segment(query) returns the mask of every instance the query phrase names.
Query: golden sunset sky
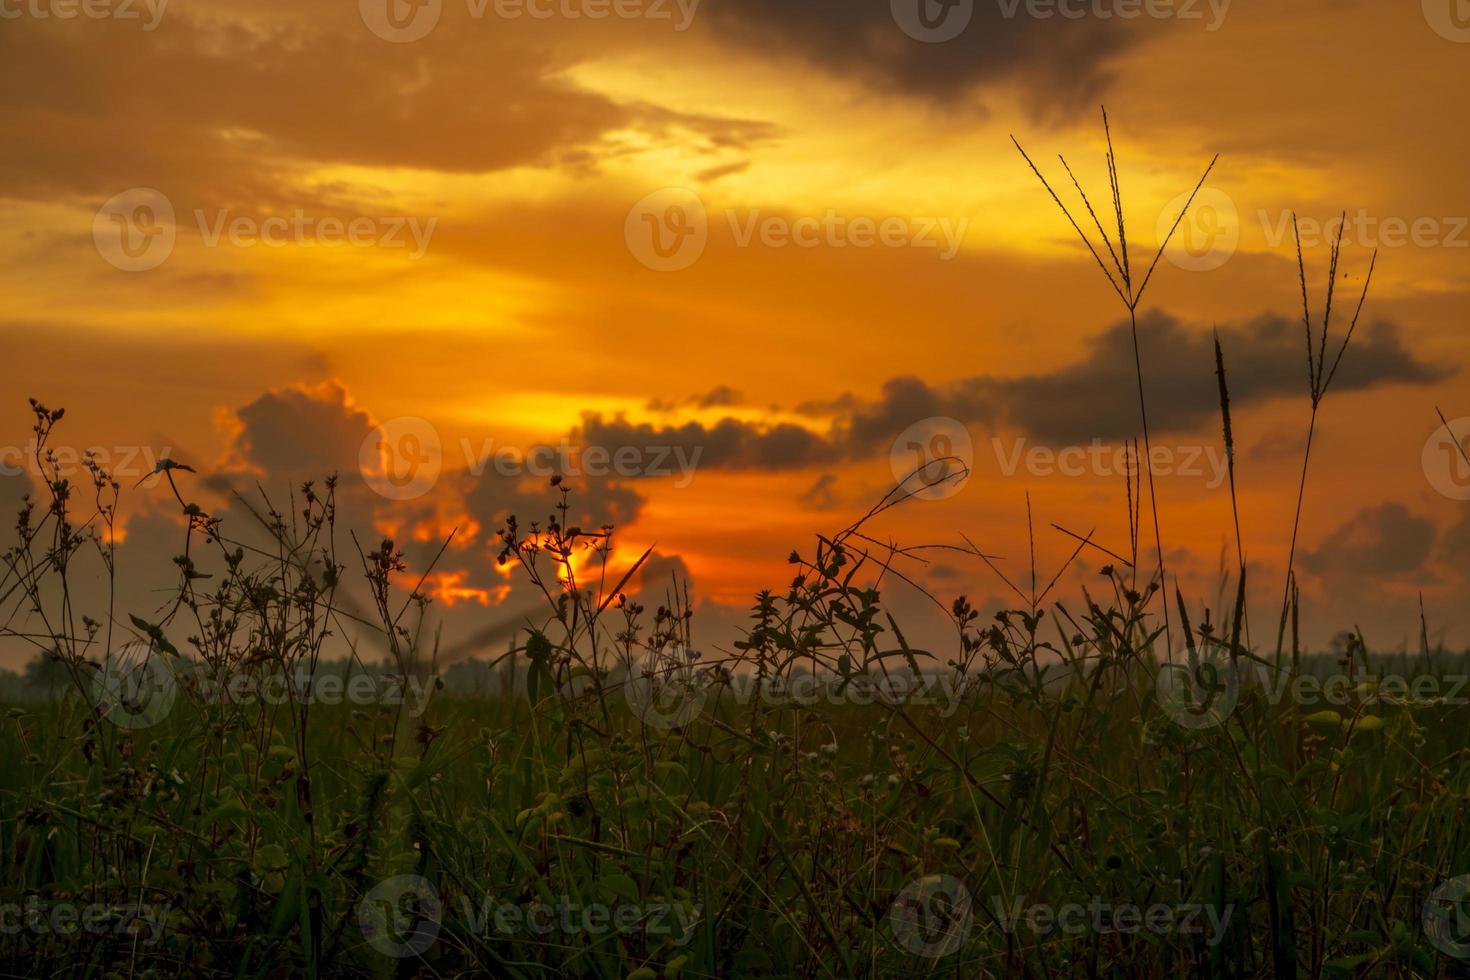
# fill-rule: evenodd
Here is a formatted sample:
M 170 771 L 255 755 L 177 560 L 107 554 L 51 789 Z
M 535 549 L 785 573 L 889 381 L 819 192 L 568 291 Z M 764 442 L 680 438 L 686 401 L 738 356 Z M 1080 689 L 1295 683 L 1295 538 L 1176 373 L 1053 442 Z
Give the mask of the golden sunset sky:
M 60 444 L 110 449 L 123 472 L 124 572 L 144 609 L 160 601 L 142 585 L 182 540 L 167 487 L 134 485 L 163 454 L 198 468 L 192 495 L 232 514 L 228 489 L 274 488 L 341 471 L 344 519 L 412 544 L 420 567 L 440 536 L 460 527 L 433 583 L 451 638 L 522 609 L 492 559 L 504 514 L 546 515 L 545 479 L 483 470 L 463 450 L 568 446 L 699 452 L 693 473 L 570 480 L 592 523 L 618 523 L 624 564 L 656 542 L 647 590 L 686 575 L 701 606 L 704 643 L 723 645 L 758 588 L 785 589 L 788 553 L 861 517 L 895 482 L 892 445 L 912 425 L 954 418 L 973 442 L 973 475 L 958 492 L 883 513 L 869 533 L 904 544 L 976 542 L 1015 582 L 1029 581 L 1028 491 L 1042 585 L 1075 547 L 1053 522 L 1127 550 L 1125 480 L 1098 451 L 1076 473 L 1052 473 L 1046 452 L 1120 446 L 1139 433 L 1132 351 L 1120 301 L 1010 140 L 1013 134 L 1088 226 L 1060 152 L 1100 210 L 1110 208 L 1100 105 L 1110 114 L 1133 265 L 1147 266 L 1168 223 L 1215 153 L 1221 156 L 1138 310 L 1155 444 L 1186 472 L 1155 477 L 1170 572 L 1194 607 L 1218 609 L 1222 565 L 1234 566 L 1229 488 L 1219 484 L 1221 443 L 1211 330 L 1219 326 L 1234 395 L 1241 519 L 1258 618 L 1277 616 L 1310 404 L 1291 214 L 1300 216 L 1313 316 L 1320 327 L 1331 241 L 1323 223 L 1348 212 L 1331 333 L 1341 341 L 1376 245 L 1378 261 L 1357 334 L 1321 411 L 1298 557 L 1307 636 L 1316 644 L 1358 625 L 1375 647 L 1417 649 L 1421 593 L 1432 637 L 1470 642 L 1470 469 L 1434 444 L 1438 405 L 1452 421 L 1470 416 L 1470 100 L 1470 22 L 1456 0 L 1306 0 L 1284 3 L 974 0 L 949 10 L 926 0 L 346 0 L 309 4 L 254 0 L 0 0 L 0 250 L 4 280 L 0 498 L 10 510 L 36 479 L 20 458 L 30 438 L 26 396 L 68 409 Z M 362 481 L 359 453 L 379 425 L 437 442 L 442 473 L 421 495 L 391 500 Z M 983 564 L 953 554 L 911 573 L 946 603 L 962 593 L 989 611 L 1016 598 Z M 1101 556 L 1085 553 L 1057 589 L 1069 601 L 1096 581 Z M 924 603 L 894 582 L 898 607 L 923 617 Z

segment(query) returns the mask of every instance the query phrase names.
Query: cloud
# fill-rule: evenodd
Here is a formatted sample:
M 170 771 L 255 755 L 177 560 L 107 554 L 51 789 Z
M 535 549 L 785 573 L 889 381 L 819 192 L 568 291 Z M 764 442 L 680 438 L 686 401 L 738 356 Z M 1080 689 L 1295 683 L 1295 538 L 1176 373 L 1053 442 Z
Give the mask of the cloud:
M 638 131 L 658 141 L 676 133 L 723 147 L 747 147 L 771 133 L 767 123 L 675 112 L 643 102 L 622 102 L 581 87 L 566 77 L 581 58 L 576 43 L 551 46 L 528 43 L 525 24 L 477 22 L 465 29 L 449 20 L 464 10 L 445 3 L 445 24 L 415 45 L 385 45 L 362 25 L 353 3 L 304 20 L 288 9 L 248 15 L 217 9 L 205 14 L 172 8 L 158 33 L 92 29 L 31 19 L 9 23 L 0 38 L 0 141 L 28 149 L 0 160 L 5 196 L 20 199 L 108 196 L 130 186 L 157 187 L 180 208 L 257 205 L 275 210 L 380 194 L 382 190 L 323 183 L 307 174 L 312 166 L 335 164 L 479 174 L 521 166 L 565 165 L 578 172 L 594 171 L 599 160 L 622 151 L 614 134 Z
M 708 426 L 695 422 L 678 425 L 657 425 L 631 422 L 621 416 L 610 418 L 593 413 L 585 416 L 579 429 L 572 434 L 573 442 L 580 445 L 605 447 L 615 453 L 622 447 L 636 447 L 648 453 L 666 450 L 671 454 L 670 465 L 679 457 L 691 461 L 697 466 L 724 469 L 786 470 L 804 467 L 820 461 L 835 461 L 841 453 L 826 437 L 808 428 L 790 423 L 767 425 L 728 418 Z
M 1447 530 L 1441 543 L 1441 559 L 1449 566 L 1462 569 L 1470 567 L 1470 508 L 1466 508 L 1460 520 Z
M 726 407 L 739 404 L 742 398 L 741 393 L 726 385 L 719 385 L 698 397 L 696 403 L 701 408 Z
M 699 409 L 733 407 L 742 404 L 744 395 L 737 390 L 727 385 L 720 384 L 705 392 L 678 399 L 651 398 L 645 407 L 650 411 L 665 414 L 675 413 L 682 407 L 692 406 Z
M 1009 420 L 1036 438 L 1058 444 L 1127 439 L 1140 430 L 1134 354 L 1129 324 L 1121 321 L 1092 339 L 1081 360 L 1058 371 L 1006 380 L 975 378 L 956 387 L 993 398 L 1005 406 Z M 1139 322 L 1139 340 L 1151 426 L 1158 432 L 1192 431 L 1218 419 L 1219 407 L 1212 336 L 1206 331 L 1187 331 L 1179 321 L 1165 313 L 1152 313 Z M 1240 407 L 1279 397 L 1307 395 L 1304 337 L 1301 323 L 1270 315 L 1220 330 L 1233 404 Z M 1366 389 L 1392 382 L 1423 384 L 1443 379 L 1448 372 L 1418 359 L 1404 344 L 1398 325 L 1380 320 L 1360 329 L 1345 357 L 1333 388 L 1335 392 Z
M 710 5 L 707 16 L 721 39 L 767 54 L 787 55 L 880 92 L 895 91 L 956 109 L 966 104 L 973 88 L 994 83 L 1016 83 L 1036 113 L 1095 106 L 1110 77 L 1109 64 L 1145 36 L 1140 29 L 1127 30 L 1117 23 L 1095 18 L 1006 16 L 1003 3 L 976 2 L 966 30 L 945 43 L 923 43 L 903 33 L 889 0 L 733 0 Z
M 1130 324 L 1120 322 L 1089 339 L 1080 359 L 1056 371 L 1013 378 L 981 375 L 936 385 L 908 375 L 887 380 L 876 398 L 864 399 L 850 393 L 829 401 L 801 403 L 794 410 L 815 420 L 813 427 L 726 418 L 714 424 L 633 424 L 621 417 L 588 416 L 576 437 L 593 446 L 676 447 L 700 466 L 719 469 L 796 469 L 867 457 L 886 450 L 896 436 L 914 423 L 940 415 L 971 426 L 1011 425 L 1042 443 L 1066 445 L 1124 441 L 1140 433 L 1135 362 Z M 1157 434 L 1190 432 L 1218 424 L 1219 406 L 1212 334 L 1188 328 L 1166 313 L 1152 313 L 1138 323 L 1151 427 Z M 1285 397 L 1307 398 L 1302 327 L 1280 316 L 1262 316 L 1246 323 L 1219 329 L 1235 410 Z M 1442 380 L 1450 372 L 1420 360 L 1406 347 L 1398 325 L 1380 320 L 1360 329 L 1342 363 L 1332 391 L 1366 390 L 1389 383 L 1426 384 Z M 826 429 L 817 428 L 815 419 L 830 419 Z
M 798 502 L 804 509 L 816 511 L 827 511 L 835 509 L 838 505 L 838 499 L 835 492 L 835 486 L 837 478 L 835 474 L 828 473 L 822 475 L 805 491 L 798 498 Z
M 1389 578 L 1421 571 L 1429 558 L 1436 539 L 1436 526 L 1430 519 L 1413 514 L 1401 503 L 1385 503 L 1375 507 L 1365 508 L 1330 534 L 1316 549 L 1306 552 L 1302 558 L 1302 566 L 1306 571 L 1329 580 Z
M 234 445 L 239 457 L 278 480 L 296 481 L 357 471 L 359 448 L 375 426 L 367 412 L 353 406 L 344 387 L 330 380 L 314 388 L 292 387 L 269 392 L 235 411 L 241 426 Z

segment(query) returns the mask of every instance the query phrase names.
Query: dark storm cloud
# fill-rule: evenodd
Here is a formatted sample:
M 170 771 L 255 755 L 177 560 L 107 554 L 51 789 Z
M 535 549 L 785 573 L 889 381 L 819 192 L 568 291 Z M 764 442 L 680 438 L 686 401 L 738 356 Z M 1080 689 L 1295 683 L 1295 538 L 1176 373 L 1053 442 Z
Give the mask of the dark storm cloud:
M 793 469 L 861 458 L 886 449 L 900 432 L 922 420 L 942 415 L 978 427 L 1011 426 L 1042 443 L 1066 445 L 1125 441 L 1140 433 L 1134 353 L 1130 325 L 1122 321 L 1088 340 L 1080 360 L 1055 371 L 1013 378 L 983 375 L 935 385 L 910 375 L 888 379 L 876 399 L 847 394 L 831 401 L 800 403 L 797 413 L 834 420 L 825 432 L 786 423 L 770 425 L 728 418 L 710 426 L 694 422 L 660 427 L 589 415 L 578 437 L 590 445 L 649 447 L 672 445 L 704 467 L 724 469 Z M 1139 321 L 1139 339 L 1151 425 L 1155 434 L 1190 432 L 1218 424 L 1219 406 L 1212 333 L 1188 328 L 1166 314 L 1154 313 Z M 1220 328 L 1233 405 L 1238 409 L 1280 398 L 1307 398 L 1305 342 L 1301 323 L 1265 315 L 1248 323 Z M 1360 329 L 1342 362 L 1331 390 L 1340 393 L 1393 383 L 1428 384 L 1445 378 L 1449 371 L 1420 360 L 1406 345 L 1398 325 L 1381 320 Z M 1329 364 L 1336 345 L 1329 343 Z
M 1013 16 L 1005 16 L 1012 6 L 992 0 L 976 0 L 968 26 L 960 35 L 943 43 L 922 43 L 901 30 L 888 0 L 728 0 L 701 12 L 724 38 L 763 53 L 796 57 L 824 70 L 881 91 L 895 90 L 957 109 L 967 91 L 987 83 L 1018 83 L 1035 109 L 1094 107 L 1109 78 L 1108 63 L 1143 38 L 1143 21 L 1124 23 L 1089 18 L 1027 17 L 1023 8 Z
M 668 450 L 668 465 L 681 458 L 692 461 L 695 466 L 723 469 L 752 469 L 783 470 L 803 467 L 818 461 L 837 460 L 841 455 L 837 447 L 827 438 L 803 426 L 783 423 L 768 426 L 727 418 L 709 426 L 694 422 L 657 426 L 647 423 L 633 423 L 623 418 L 588 414 L 572 439 L 579 445 L 605 447 L 614 452 L 623 447 L 638 447 L 646 453 Z
M 990 394 L 1006 406 L 1009 421 L 1039 440 L 1058 444 L 1127 439 L 1137 434 L 1140 426 L 1134 354 L 1129 325 L 1121 322 L 1091 340 L 1083 359 L 1058 371 L 1007 380 L 974 379 L 958 384 L 958 389 Z M 1187 330 L 1173 318 L 1156 312 L 1139 321 L 1139 339 L 1151 425 L 1159 432 L 1192 431 L 1218 418 L 1219 399 L 1214 370 L 1213 340 L 1208 331 Z M 1308 388 L 1304 329 L 1300 323 L 1269 315 L 1237 327 L 1224 327 L 1220 331 L 1233 403 L 1243 406 L 1282 396 L 1306 396 Z M 1426 383 L 1445 378 L 1446 371 L 1421 361 L 1404 345 L 1398 325 L 1380 321 L 1360 329 L 1345 357 L 1332 389 L 1340 393 L 1393 382 Z
M 1392 577 L 1421 570 L 1429 558 L 1436 539 L 1436 525 L 1427 518 L 1412 514 L 1403 504 L 1385 503 L 1377 507 L 1364 509 L 1329 535 L 1318 548 L 1303 555 L 1302 568 L 1316 575 L 1331 579 Z
M 374 427 L 367 413 L 350 405 L 346 391 L 337 384 L 326 384 L 314 390 L 288 388 L 266 393 L 235 412 L 242 426 L 234 446 L 242 458 L 279 480 L 297 481 L 353 471 L 357 468 L 360 447 Z
M 894 377 L 884 383 L 880 397 L 870 402 L 847 401 L 847 411 L 836 426 L 842 442 L 853 455 L 872 449 L 887 446 L 897 434 L 916 422 L 934 416 L 949 416 L 965 422 L 988 424 L 995 420 L 998 408 L 983 379 L 933 387 L 915 376 Z

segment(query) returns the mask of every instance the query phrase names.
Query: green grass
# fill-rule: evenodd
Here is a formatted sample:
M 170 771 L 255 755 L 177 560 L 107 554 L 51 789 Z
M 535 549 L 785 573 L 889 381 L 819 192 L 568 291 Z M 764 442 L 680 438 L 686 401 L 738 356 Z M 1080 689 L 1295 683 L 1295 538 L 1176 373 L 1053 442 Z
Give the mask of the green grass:
M 1154 697 L 1155 662 L 1126 641 L 1144 618 L 1094 609 L 1067 646 L 1043 649 L 1027 612 L 966 633 L 981 659 L 958 706 L 748 703 L 702 668 L 700 712 L 675 728 L 647 724 L 609 677 L 582 669 L 574 652 L 548 640 L 539 700 L 435 697 L 420 719 L 398 708 L 195 703 L 186 690 L 159 724 L 129 730 L 102 719 L 89 697 L 9 710 L 1 734 L 0 832 L 7 898 L 34 894 L 52 903 L 169 906 L 163 938 L 54 936 L 29 927 L 0 940 L 10 970 L 27 974 L 369 975 L 628 976 L 1059 976 L 1320 975 L 1448 975 L 1453 964 L 1423 935 L 1422 906 L 1433 887 L 1470 867 L 1463 827 L 1469 713 L 1464 706 L 1367 699 L 1344 708 L 1269 702 L 1261 686 L 1247 682 L 1225 724 L 1193 731 L 1175 724 Z M 786 597 L 765 599 L 750 640 L 756 665 L 795 664 L 785 641 L 849 631 L 874 596 L 818 573 Z M 1084 929 L 1074 934 L 1007 928 L 998 920 L 1039 903 L 1230 910 L 1224 934 Z M 437 936 L 422 954 L 394 959 L 367 942 L 360 903 L 381 880 L 420 875 L 441 899 Z M 527 909 L 537 904 L 685 914 L 693 929 L 553 927 L 543 932 L 481 919 L 485 906 Z M 941 906 L 914 906 L 916 927 L 893 917 L 894 901 L 942 874 L 969 891 L 969 925 L 945 942 Z M 871 624 L 843 649 L 878 653 L 891 632 Z

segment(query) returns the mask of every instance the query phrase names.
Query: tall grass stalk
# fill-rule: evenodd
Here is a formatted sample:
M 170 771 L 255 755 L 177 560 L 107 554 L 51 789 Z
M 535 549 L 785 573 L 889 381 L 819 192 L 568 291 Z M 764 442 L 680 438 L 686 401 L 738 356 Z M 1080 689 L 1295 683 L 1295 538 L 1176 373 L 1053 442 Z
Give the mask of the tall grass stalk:
M 1152 462 L 1151 435 L 1145 388 L 1143 363 L 1138 333 L 1137 312 L 1154 271 L 1192 203 L 1218 160 L 1218 155 L 1212 158 L 1161 242 L 1140 282 L 1135 286 L 1130 258 L 1118 168 L 1105 107 L 1102 119 L 1107 148 L 1106 160 L 1117 243 L 1116 248 L 1082 187 L 1064 158 L 1059 154 L 1060 162 L 1078 193 L 1111 261 L 1111 269 L 1069 209 L 1014 136 L 1012 142 L 1070 223 L 1126 309 L 1129 320 L 1133 351 L 1137 393 L 1144 444 L 1143 466 L 1148 476 L 1151 510 L 1155 539 L 1159 581 L 1164 590 L 1163 615 L 1172 659 L 1172 632 L 1167 597 L 1167 572 Z

